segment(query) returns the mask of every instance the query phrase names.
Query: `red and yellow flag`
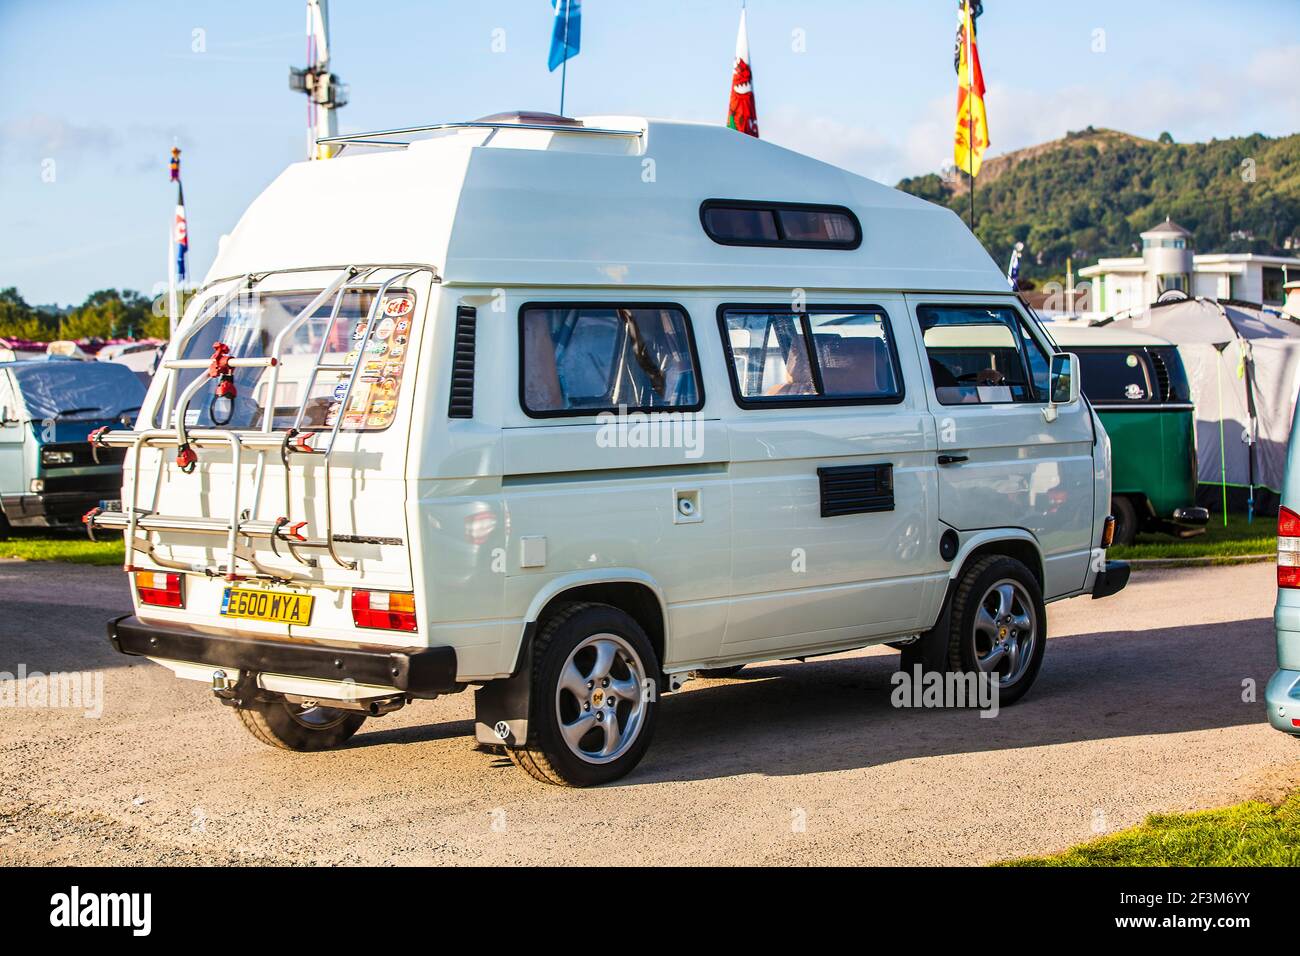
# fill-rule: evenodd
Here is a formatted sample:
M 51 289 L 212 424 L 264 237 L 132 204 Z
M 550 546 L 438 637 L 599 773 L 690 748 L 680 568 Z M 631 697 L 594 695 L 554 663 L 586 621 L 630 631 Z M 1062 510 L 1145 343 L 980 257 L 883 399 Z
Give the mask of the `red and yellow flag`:
M 957 70 L 959 79 L 954 148 L 954 159 L 956 167 L 974 177 L 979 173 L 983 155 L 989 144 L 988 130 L 984 99 L 985 88 L 981 70 L 969 0 L 964 0 L 959 15 Z

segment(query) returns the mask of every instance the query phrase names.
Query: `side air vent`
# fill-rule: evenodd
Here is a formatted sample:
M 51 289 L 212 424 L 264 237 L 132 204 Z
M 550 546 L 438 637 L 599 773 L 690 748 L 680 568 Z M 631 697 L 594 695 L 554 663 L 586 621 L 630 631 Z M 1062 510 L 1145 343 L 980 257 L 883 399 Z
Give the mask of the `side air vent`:
M 1171 401 L 1170 375 L 1164 358 L 1156 350 L 1148 350 L 1148 354 L 1152 361 L 1157 381 L 1157 389 L 1158 401 L 1164 403 Z
M 473 415 L 474 381 L 476 337 L 476 309 L 468 306 L 461 306 L 457 309 L 452 363 L 449 408 L 449 418 L 471 419 Z
M 892 464 L 882 464 L 817 468 L 820 488 L 821 517 L 830 517 L 861 513 L 892 511 L 894 507 Z

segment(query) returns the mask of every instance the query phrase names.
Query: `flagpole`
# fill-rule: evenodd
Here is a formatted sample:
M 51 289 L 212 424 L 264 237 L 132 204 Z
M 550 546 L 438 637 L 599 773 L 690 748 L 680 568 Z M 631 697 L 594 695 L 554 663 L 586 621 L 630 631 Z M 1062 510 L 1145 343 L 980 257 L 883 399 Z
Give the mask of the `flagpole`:
M 567 78 L 567 62 L 569 57 L 567 41 L 570 9 L 570 0 L 564 0 L 564 18 L 563 49 L 564 58 L 562 62 L 562 79 L 560 108 L 559 115 L 564 116 L 565 91 Z
M 968 91 L 967 95 L 968 129 L 968 173 L 970 177 L 970 229 L 974 234 L 975 198 L 975 175 L 973 169 L 973 153 L 974 149 L 973 128 L 973 97 L 974 93 L 973 48 L 974 19 L 971 15 L 971 9 L 969 0 L 965 0 L 966 12 L 966 34 L 968 65 Z
M 175 231 L 174 223 L 168 230 L 168 273 L 169 325 L 170 337 L 174 338 L 178 322 L 178 304 L 175 269 L 176 262 L 175 251 Z

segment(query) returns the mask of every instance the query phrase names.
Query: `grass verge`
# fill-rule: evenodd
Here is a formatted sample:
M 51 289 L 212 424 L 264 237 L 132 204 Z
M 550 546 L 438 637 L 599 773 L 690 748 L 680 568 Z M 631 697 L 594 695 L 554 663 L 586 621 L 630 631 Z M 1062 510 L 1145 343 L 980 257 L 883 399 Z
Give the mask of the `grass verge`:
M 1000 865 L 1015 866 L 1300 866 L 1300 792 L 1295 792 L 1279 805 L 1250 801 L 1223 808 L 1186 813 L 1150 815 L 1143 824 L 1049 856 L 1015 859 Z
M 1163 534 L 1138 534 L 1133 545 L 1112 547 L 1106 556 L 1119 560 L 1224 557 L 1274 553 L 1276 549 L 1276 518 L 1257 516 L 1253 523 L 1248 523 L 1244 515 L 1229 515 L 1228 524 L 1224 527 L 1221 515 L 1212 516 L 1205 533 L 1182 539 Z
M 16 531 L 8 538 L 0 541 L 0 558 L 30 560 L 42 560 L 106 566 L 121 565 L 124 560 L 124 544 L 120 535 L 109 541 L 95 542 L 72 534 L 62 535 L 33 535 Z

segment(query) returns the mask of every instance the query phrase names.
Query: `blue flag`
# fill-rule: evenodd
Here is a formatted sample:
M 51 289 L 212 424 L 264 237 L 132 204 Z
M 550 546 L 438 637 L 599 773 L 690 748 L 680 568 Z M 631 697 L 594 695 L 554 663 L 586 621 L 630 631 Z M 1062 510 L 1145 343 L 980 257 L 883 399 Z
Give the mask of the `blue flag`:
M 549 70 L 553 71 L 568 59 L 578 54 L 580 45 L 581 11 L 581 0 L 550 0 L 555 11 L 553 30 L 548 63 Z

